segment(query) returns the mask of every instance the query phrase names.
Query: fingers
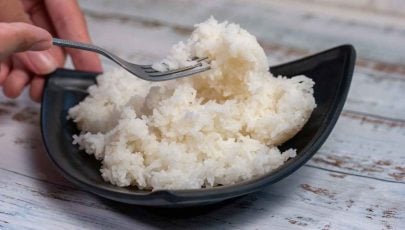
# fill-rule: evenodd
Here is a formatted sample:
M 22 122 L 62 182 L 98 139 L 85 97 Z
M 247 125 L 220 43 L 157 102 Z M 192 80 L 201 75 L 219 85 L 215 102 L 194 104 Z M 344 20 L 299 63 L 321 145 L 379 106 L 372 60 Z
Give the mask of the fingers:
M 65 62 L 65 55 L 62 49 L 58 47 L 54 46 L 52 48 L 46 51 L 40 52 L 29 52 L 22 54 L 18 55 L 19 59 L 25 64 L 30 71 L 37 75 L 45 75 L 53 71 L 58 67 L 62 67 Z M 23 1 L 25 7 L 27 11 L 30 15 L 30 21 L 34 24 L 50 32 L 51 34 L 55 34 L 55 29 L 54 29 L 44 5 L 42 2 L 30 1 Z
M 5 61 L 7 62 L 0 62 L 0 86 L 2 86 L 4 82 L 10 71 L 10 69 L 9 60 Z
M 67 39 L 84 42 L 90 42 L 90 39 L 84 17 L 82 13 L 76 0 L 45 0 L 46 5 L 51 19 L 56 30 L 58 36 L 62 38 Z M 89 71 L 94 71 L 101 72 L 101 64 L 97 54 L 89 52 L 72 49 L 67 49 L 68 54 L 72 57 L 73 64 L 77 69 Z
M 15 98 L 19 96 L 23 90 L 26 85 L 30 82 L 30 77 L 28 73 L 24 69 L 16 67 L 11 70 L 8 76 L 3 84 L 3 89 L 4 95 L 11 98 Z
M 43 77 L 39 76 L 35 76 L 31 81 L 29 95 L 30 93 L 30 98 L 34 101 L 39 103 L 39 101 L 40 103 L 42 98 L 43 88 L 45 83 L 45 79 Z
M 2 60 L 14 53 L 29 50 L 44 50 L 49 49 L 52 45 L 52 37 L 47 31 L 37 27 L 28 24 L 22 23 L 0 23 L 0 60 Z
M 27 52 L 16 54 L 15 57 L 17 57 L 20 62 L 24 64 L 27 70 L 35 74 L 41 75 L 45 75 L 55 71 L 58 66 L 61 66 L 61 62 L 57 62 L 57 61 L 54 54 L 52 54 L 51 50 L 46 50 L 48 51 L 38 52 Z M 63 58 L 58 58 L 61 59 Z

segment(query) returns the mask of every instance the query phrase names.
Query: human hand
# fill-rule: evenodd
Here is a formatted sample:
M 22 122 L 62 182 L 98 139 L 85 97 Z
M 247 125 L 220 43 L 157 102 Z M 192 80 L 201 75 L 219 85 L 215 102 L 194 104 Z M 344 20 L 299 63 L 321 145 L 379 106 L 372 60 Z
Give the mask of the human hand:
M 43 76 L 64 65 L 66 57 L 66 55 L 70 55 L 76 69 L 101 72 L 101 64 L 96 54 L 72 49 L 63 49 L 53 46 L 38 47 L 45 51 L 30 51 L 17 53 L 13 53 L 3 57 L 0 66 L 0 83 L 3 87 L 3 91 L 6 96 L 13 98 L 18 97 L 26 86 L 30 85 L 30 97 L 35 101 L 39 102 L 42 96 L 42 92 L 45 80 Z M 48 31 L 52 36 L 84 42 L 90 42 L 83 14 L 75 0 L 0 0 L 0 22 L 25 22 L 42 28 Z M 21 43 L 16 51 L 31 50 L 29 46 Z M 0 35 L 5 36 L 10 31 L 0 28 Z M 45 31 L 35 31 L 43 36 Z M 11 38 L 14 42 L 19 41 L 15 38 Z M 48 41 L 44 44 L 52 45 Z M 14 50 L 11 48 L 5 47 L 5 49 Z M 2 39 L 0 42 L 6 44 Z M 27 29 L 32 32 L 32 28 Z M 39 48 L 34 46 L 34 50 Z
M 19 52 L 23 52 L 28 50 L 35 51 L 48 50 L 52 45 L 52 36 L 45 30 L 29 24 L 23 23 L 0 23 L 0 86 L 4 83 L 8 84 L 4 89 L 6 96 L 11 91 L 19 91 L 14 87 L 24 86 L 26 83 L 26 79 L 21 77 L 25 74 L 20 72 L 23 70 L 18 70 L 18 59 L 10 60 L 10 57 Z M 10 73 L 11 68 L 15 69 Z M 50 68 L 54 68 L 52 65 Z

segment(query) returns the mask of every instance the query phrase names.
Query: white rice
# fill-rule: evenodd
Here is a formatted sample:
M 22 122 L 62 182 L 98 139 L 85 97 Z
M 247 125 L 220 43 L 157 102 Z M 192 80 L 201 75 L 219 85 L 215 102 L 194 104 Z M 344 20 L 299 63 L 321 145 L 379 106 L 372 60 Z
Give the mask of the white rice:
M 298 76 L 290 79 L 272 76 L 268 71 L 268 63 L 264 52 L 253 36 L 235 24 L 220 23 L 212 18 L 197 26 L 190 39 L 173 47 L 168 57 L 161 63 L 155 63 L 154 68 L 161 70 L 176 68 L 190 64 L 189 57 L 210 57 L 212 69 L 197 76 L 165 82 L 153 83 L 140 80 L 123 70 L 116 70 L 97 77 L 97 84 L 88 89 L 89 95 L 86 99 L 69 111 L 69 115 L 77 124 L 81 131 L 80 135 L 74 137 L 74 143 L 102 162 L 101 174 L 104 180 L 118 186 L 136 186 L 142 189 L 191 189 L 232 184 L 267 173 L 281 166 L 286 160 L 295 156 L 296 152 L 291 149 L 281 153 L 276 146 L 281 144 L 293 136 L 303 127 L 316 105 L 313 96 L 313 81 L 303 76 Z

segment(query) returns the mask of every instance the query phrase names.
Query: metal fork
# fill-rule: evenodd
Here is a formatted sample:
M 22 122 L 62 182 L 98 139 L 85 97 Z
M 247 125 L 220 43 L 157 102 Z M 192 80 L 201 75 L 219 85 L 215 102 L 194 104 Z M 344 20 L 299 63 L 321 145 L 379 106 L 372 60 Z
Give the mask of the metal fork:
M 100 54 L 108 58 L 116 63 L 134 75 L 144 80 L 151 81 L 162 81 L 185 77 L 200 73 L 206 71 L 210 69 L 210 65 L 203 65 L 202 61 L 207 59 L 206 57 L 200 58 L 193 58 L 192 60 L 197 62 L 197 64 L 176 69 L 160 72 L 153 69 L 151 65 L 140 65 L 128 62 L 100 47 L 94 45 L 78 42 L 56 38 L 53 38 L 53 44 L 61 47 L 65 47 L 85 50 L 95 52 Z

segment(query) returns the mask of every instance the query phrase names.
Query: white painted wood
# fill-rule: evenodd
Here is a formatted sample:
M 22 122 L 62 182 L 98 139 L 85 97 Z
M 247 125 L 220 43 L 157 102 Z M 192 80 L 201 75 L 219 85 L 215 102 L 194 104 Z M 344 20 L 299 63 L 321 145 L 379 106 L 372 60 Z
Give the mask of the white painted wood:
M 186 1 L 167 1 L 163 0 L 145 1 L 122 0 L 117 3 L 107 0 L 96 1 L 82 0 L 81 3 L 87 14 L 98 15 L 105 17 L 120 17 L 125 20 L 132 19 L 151 21 L 156 25 L 167 24 L 174 26 L 189 27 L 206 19 L 212 15 L 221 20 L 227 20 L 238 23 L 264 41 L 306 49 L 312 51 L 320 50 L 344 43 L 354 44 L 363 58 L 399 64 L 403 64 L 405 59 L 405 47 L 401 44 L 405 44 L 405 22 L 404 17 L 389 13 L 383 14 L 376 14 L 372 11 L 364 10 L 360 7 L 349 8 L 345 7 L 330 7 L 330 4 L 317 4 L 313 2 L 309 4 L 305 1 L 250 1 L 244 0 L 233 1 L 229 0 L 207 1 L 192 0 Z M 384 8 L 393 3 L 385 3 L 381 0 L 372 2 L 379 2 Z M 404 4 L 396 4 L 400 10 Z
M 405 122 L 388 121 L 380 118 L 352 112 L 343 112 L 332 133 L 320 150 L 312 159 L 309 164 L 310 165 L 348 173 L 392 181 L 405 182 L 405 157 L 404 153 L 405 145 Z
M 27 228 L 38 228 L 33 223 L 40 224 L 42 229 L 150 229 L 154 228 L 177 229 L 183 228 L 192 229 L 302 229 L 401 229 L 405 227 L 404 221 L 405 210 L 401 202 L 404 195 L 405 184 L 389 184 L 371 179 L 327 172 L 308 167 L 304 167 L 286 179 L 264 190 L 237 200 L 210 207 L 182 210 L 164 209 L 164 210 L 122 205 L 117 203 L 104 201 L 92 195 L 68 186 L 61 186 L 33 179 L 4 169 L 0 169 L 0 225 L 6 228 L 10 226 L 16 229 Z
M 79 0 L 85 11 L 91 33 L 95 42 L 128 59 L 146 63 L 162 57 L 172 44 L 186 38 L 192 29 L 192 25 L 205 19 L 211 14 L 237 22 L 257 36 L 268 54 L 271 65 L 291 60 L 345 41 L 353 42 L 358 50 L 358 61 L 351 89 L 345 109 L 329 139 L 308 164 L 292 175 L 267 189 L 232 202 L 198 210 L 159 210 L 123 205 L 107 201 L 77 189 L 63 178 L 53 166 L 47 157 L 41 141 L 38 123 L 39 106 L 29 101 L 26 94 L 16 101 L 10 101 L 0 95 L 0 142 L 2 158 L 0 162 L 0 229 L 183 229 L 235 229 L 405 229 L 405 141 L 405 46 L 405 29 L 404 2 L 396 0 L 310 0 L 305 2 L 296 0 L 274 1 L 255 0 L 215 1 L 182 0 L 174 1 L 122 0 L 118 1 L 104 0 L 97 1 Z M 104 60 L 106 69 L 115 68 L 113 64 Z
M 397 119 L 405 121 L 405 75 L 395 74 L 391 74 L 363 68 L 360 67 L 356 67 L 351 86 L 347 101 L 345 105 L 345 110 L 355 111 L 384 117 L 388 119 Z

